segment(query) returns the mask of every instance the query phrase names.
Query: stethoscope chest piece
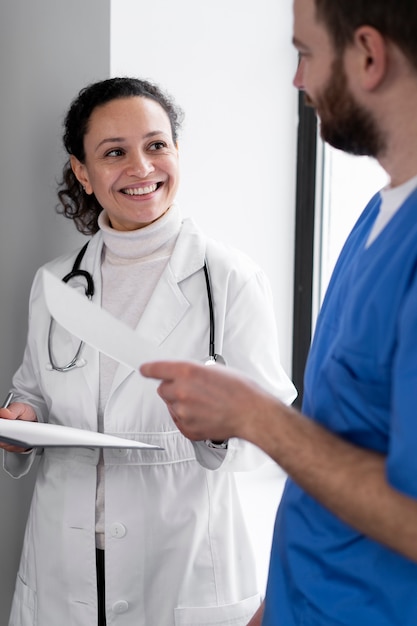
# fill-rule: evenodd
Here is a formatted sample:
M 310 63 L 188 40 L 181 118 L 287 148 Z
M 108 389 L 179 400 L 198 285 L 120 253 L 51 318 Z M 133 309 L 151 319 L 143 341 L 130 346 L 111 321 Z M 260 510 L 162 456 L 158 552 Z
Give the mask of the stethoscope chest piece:
M 204 365 L 208 365 L 207 366 L 219 364 L 222 365 L 226 365 L 226 361 L 225 360 L 222 356 L 218 354 L 214 354 L 207 357 L 203 360 Z

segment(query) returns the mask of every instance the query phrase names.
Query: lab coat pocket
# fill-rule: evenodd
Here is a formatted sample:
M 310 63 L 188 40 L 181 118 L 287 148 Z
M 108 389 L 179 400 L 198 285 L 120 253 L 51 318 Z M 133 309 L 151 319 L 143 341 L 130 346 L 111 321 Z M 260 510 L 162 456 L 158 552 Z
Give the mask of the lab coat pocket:
M 259 594 L 235 603 L 221 606 L 197 607 L 179 607 L 174 610 L 175 626 L 246 626 L 248 622 L 260 606 L 261 600 Z
M 18 575 L 16 583 L 16 588 L 13 600 L 9 623 L 9 626 L 37 626 L 36 593 L 35 591 L 27 586 L 19 575 Z

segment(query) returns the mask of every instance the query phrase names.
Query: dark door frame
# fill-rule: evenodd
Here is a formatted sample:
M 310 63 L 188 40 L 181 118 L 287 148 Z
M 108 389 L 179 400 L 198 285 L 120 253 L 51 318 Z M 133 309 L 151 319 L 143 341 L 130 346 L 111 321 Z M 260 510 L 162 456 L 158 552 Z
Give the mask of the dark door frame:
M 317 151 L 317 118 L 313 109 L 305 105 L 303 92 L 299 92 L 298 105 L 299 122 L 298 127 L 297 151 L 296 192 L 295 243 L 293 314 L 293 326 L 292 379 L 298 391 L 298 396 L 294 405 L 300 408 L 302 401 L 304 372 L 307 356 L 311 341 L 312 317 L 314 238 L 316 183 Z

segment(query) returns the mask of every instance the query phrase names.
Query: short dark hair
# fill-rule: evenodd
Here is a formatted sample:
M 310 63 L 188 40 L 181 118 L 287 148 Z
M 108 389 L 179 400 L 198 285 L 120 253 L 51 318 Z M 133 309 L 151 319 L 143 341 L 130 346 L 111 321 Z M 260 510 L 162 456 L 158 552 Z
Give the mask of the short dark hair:
M 124 77 L 116 77 L 93 83 L 82 89 L 71 104 L 64 121 L 64 129 L 63 142 L 68 155 L 73 155 L 83 164 L 85 160 L 84 138 L 88 130 L 89 121 L 93 112 L 96 108 L 116 99 L 138 96 L 154 100 L 163 108 L 169 118 L 173 140 L 176 144 L 183 117 L 183 112 L 168 94 L 155 84 L 143 79 Z M 88 195 L 84 192 L 71 167 L 69 158 L 63 168 L 62 179 L 58 188 L 58 196 L 61 206 L 57 206 L 57 211 L 66 217 L 73 220 L 78 231 L 87 235 L 91 235 L 98 231 L 98 217 L 102 209 L 94 194 Z
M 355 31 L 361 26 L 367 25 L 373 27 L 399 47 L 417 71 L 417 0 L 315 0 L 317 19 L 324 23 L 330 35 L 337 50 L 342 51 L 352 42 Z

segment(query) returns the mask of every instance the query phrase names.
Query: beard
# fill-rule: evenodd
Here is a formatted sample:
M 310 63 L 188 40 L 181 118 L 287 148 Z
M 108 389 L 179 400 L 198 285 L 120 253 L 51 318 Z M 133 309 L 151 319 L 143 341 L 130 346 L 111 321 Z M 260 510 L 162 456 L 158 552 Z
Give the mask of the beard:
M 376 158 L 384 151 L 385 141 L 372 114 L 359 104 L 355 100 L 349 89 L 342 59 L 340 54 L 333 63 L 331 71 L 331 76 L 327 84 L 314 101 L 305 93 L 305 101 L 308 106 L 314 107 L 320 120 L 320 133 L 323 140 L 334 147 L 350 154 L 361 156 L 368 156 Z

